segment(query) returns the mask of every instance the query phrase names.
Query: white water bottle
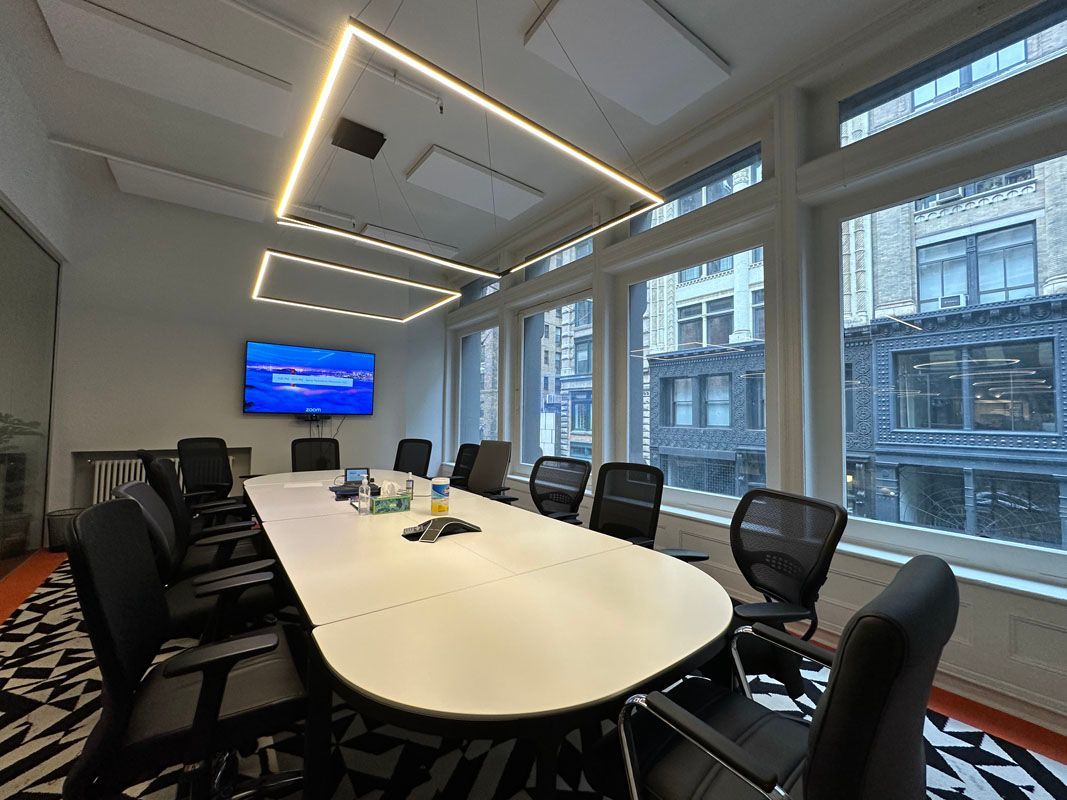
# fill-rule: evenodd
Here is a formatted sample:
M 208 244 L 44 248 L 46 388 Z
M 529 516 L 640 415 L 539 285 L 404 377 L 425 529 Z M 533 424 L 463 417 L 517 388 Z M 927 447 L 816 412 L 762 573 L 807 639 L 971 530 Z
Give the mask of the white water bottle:
M 359 515 L 369 515 L 371 512 L 371 495 L 369 482 L 367 477 L 364 477 L 359 489 L 358 498 L 358 511 Z

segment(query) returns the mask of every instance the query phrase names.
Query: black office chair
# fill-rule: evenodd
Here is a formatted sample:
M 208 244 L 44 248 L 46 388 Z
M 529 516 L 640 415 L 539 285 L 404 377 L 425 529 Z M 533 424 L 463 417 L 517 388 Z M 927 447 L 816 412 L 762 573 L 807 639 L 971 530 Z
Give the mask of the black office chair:
M 748 491 L 739 502 L 731 522 L 731 548 L 738 567 L 749 584 L 764 596 L 765 602 L 735 604 L 733 627 L 760 622 L 784 631 L 786 623 L 808 620 L 810 624 L 801 638 L 809 640 L 819 625 L 816 608 L 819 591 L 826 579 L 831 561 L 847 523 L 846 509 L 832 503 L 775 490 L 759 488 Z M 742 642 L 744 661 L 754 674 L 766 674 L 782 682 L 791 698 L 799 698 L 804 691 L 799 659 L 793 655 L 755 640 Z
M 619 733 L 599 743 L 586 763 L 592 787 L 613 798 L 649 796 L 665 800 L 736 800 L 763 796 L 769 800 L 841 800 L 919 800 L 926 797 L 926 770 L 923 733 L 927 703 L 940 656 L 955 627 L 959 603 L 958 587 L 949 566 L 935 556 L 918 556 L 902 567 L 890 585 L 854 615 L 843 631 L 836 654 L 760 623 L 739 629 L 733 641 L 753 636 L 831 668 L 830 679 L 809 724 L 792 715 L 783 715 L 703 678 L 688 678 L 667 692 L 633 696 L 620 713 Z
M 211 641 L 225 631 L 232 631 L 242 624 L 255 620 L 272 611 L 278 606 L 269 582 L 270 570 L 276 563 L 271 558 L 237 563 L 222 558 L 208 570 L 190 570 L 186 559 L 188 543 L 181 539 L 175 529 L 169 509 L 151 487 L 142 482 L 131 482 L 117 487 L 112 491 L 115 498 L 133 500 L 142 513 L 144 529 L 155 558 L 156 571 L 165 594 L 172 636 L 198 636 L 203 641 Z M 202 586 L 251 574 L 267 575 L 268 580 L 246 587 L 236 587 L 222 596 L 206 595 L 201 592 Z M 236 533 L 204 536 L 192 545 L 194 552 L 199 545 L 217 550 L 220 546 L 232 548 Z M 240 532 L 243 537 L 260 535 L 258 530 Z
M 304 715 L 306 697 L 297 665 L 304 649 L 296 631 L 279 627 L 188 649 L 159 664 L 152 665 L 169 633 L 167 605 L 157 578 L 140 508 L 131 500 L 113 500 L 93 507 L 79 515 L 67 533 L 67 550 L 74 582 L 102 679 L 103 711 L 63 784 L 65 800 L 118 796 L 123 789 L 156 776 L 172 765 L 185 763 L 189 795 L 195 800 L 212 797 L 212 764 L 214 753 L 253 748 L 257 738 L 293 728 Z M 283 773 L 258 782 L 261 791 L 297 790 L 300 776 Z M 206 595 L 216 590 L 209 584 L 202 588 Z
M 479 445 L 472 443 L 462 443 L 458 449 L 453 469 L 450 478 L 450 485 L 459 488 L 466 488 L 470 473 L 479 451 Z
M 430 440 L 422 439 L 404 438 L 398 443 L 393 470 L 404 473 L 409 472 L 416 476 L 426 478 L 428 474 L 432 450 L 432 444 Z
M 591 472 L 590 462 L 574 458 L 550 456 L 542 456 L 535 463 L 532 469 L 529 482 L 531 497 L 539 513 L 545 516 L 578 525 L 582 524 L 578 514 Z
M 620 462 L 610 462 L 601 466 L 598 474 L 589 526 L 592 530 L 627 540 L 639 546 L 654 548 L 664 484 L 664 474 L 659 468 L 643 464 Z M 699 551 L 677 548 L 662 548 L 659 552 L 690 563 L 708 560 L 708 555 Z
M 183 492 L 184 501 L 192 513 L 210 515 L 217 513 L 223 515 L 231 513 L 242 514 L 247 514 L 247 508 L 243 502 L 236 498 L 212 499 L 215 495 L 214 490 Z M 162 495 L 162 491 L 152 482 L 151 465 L 157 458 L 156 454 L 140 448 L 136 453 L 144 468 L 146 482 Z M 162 459 L 173 463 L 173 459 Z
M 196 437 L 181 439 L 177 445 L 182 478 L 187 491 L 192 493 L 211 492 L 210 499 L 227 500 L 233 486 L 233 477 L 226 442 L 222 438 L 208 437 Z
M 148 464 L 147 482 L 168 508 L 181 546 L 187 551 L 183 561 L 187 574 L 194 574 L 208 568 L 217 568 L 225 563 L 256 558 L 268 551 L 261 536 L 242 535 L 244 531 L 251 531 L 256 523 L 245 519 L 217 524 L 211 524 L 214 520 L 232 512 L 239 514 L 246 507 L 242 504 L 209 505 L 204 513 L 194 515 L 194 510 L 203 508 L 199 503 L 191 505 L 186 502 L 188 495 L 183 493 L 172 459 L 158 458 Z M 226 539 L 215 539 L 219 544 L 213 546 L 202 544 L 194 548 L 191 543 L 207 535 L 215 537 L 226 535 Z M 216 515 L 211 512 L 217 509 L 223 513 Z
M 519 498 L 506 495 L 507 487 L 506 483 L 511 454 L 511 442 L 499 440 L 483 440 L 480 444 L 476 458 L 467 479 L 466 490 L 501 502 L 510 503 L 516 502 Z
M 299 438 L 293 440 L 291 444 L 292 472 L 296 472 L 340 469 L 339 444 L 336 438 Z

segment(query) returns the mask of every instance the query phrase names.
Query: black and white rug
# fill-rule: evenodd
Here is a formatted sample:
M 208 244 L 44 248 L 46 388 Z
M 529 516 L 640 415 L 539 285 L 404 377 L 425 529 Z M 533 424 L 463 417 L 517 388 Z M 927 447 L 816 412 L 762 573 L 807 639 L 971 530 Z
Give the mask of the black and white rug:
M 0 798 L 59 798 L 63 778 L 95 722 L 99 708 L 100 678 L 82 621 L 69 571 L 64 564 L 0 628 Z M 336 798 L 414 799 L 467 798 L 502 800 L 527 797 L 526 788 L 533 787 L 534 748 L 522 742 L 453 741 L 407 732 L 391 726 L 367 727 L 361 717 L 341 707 L 335 714 L 334 736 L 337 743 L 335 763 Z M 931 711 L 926 724 L 928 795 L 934 800 L 1067 800 L 1067 766 L 1013 745 Z M 296 733 L 261 743 L 258 753 L 242 762 L 242 772 L 299 768 L 301 737 Z M 775 709 L 810 713 L 825 686 L 825 671 L 806 671 L 807 695 L 795 704 L 773 681 L 757 679 L 754 688 L 760 701 Z M 578 738 L 576 733 L 560 752 L 559 798 L 597 798 L 581 774 Z M 173 798 L 177 773 L 168 772 L 147 784 L 131 788 L 128 795 L 150 798 Z M 188 643 L 172 642 L 167 652 L 179 649 Z

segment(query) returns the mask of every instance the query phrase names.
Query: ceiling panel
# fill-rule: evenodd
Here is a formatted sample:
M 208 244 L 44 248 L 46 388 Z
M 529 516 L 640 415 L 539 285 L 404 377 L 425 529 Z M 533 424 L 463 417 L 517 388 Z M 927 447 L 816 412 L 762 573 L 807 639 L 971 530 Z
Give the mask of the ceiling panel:
M 661 124 L 690 105 L 729 77 L 729 67 L 721 58 L 654 0 L 557 0 L 548 6 L 526 33 L 525 47 L 563 71 L 585 82 L 589 87 L 652 124 Z
M 261 222 L 269 216 L 270 201 L 261 195 L 236 189 L 230 189 L 214 183 L 170 171 L 164 171 L 148 166 L 108 158 L 107 162 L 120 190 L 126 193 L 147 197 L 255 222 Z
M 413 184 L 508 220 L 513 219 L 533 206 L 544 197 L 544 192 L 435 145 L 425 153 L 407 173 L 407 180 Z
M 131 19 L 82 0 L 37 0 L 63 61 L 73 69 L 280 137 L 286 130 L 291 87 L 288 83 Z

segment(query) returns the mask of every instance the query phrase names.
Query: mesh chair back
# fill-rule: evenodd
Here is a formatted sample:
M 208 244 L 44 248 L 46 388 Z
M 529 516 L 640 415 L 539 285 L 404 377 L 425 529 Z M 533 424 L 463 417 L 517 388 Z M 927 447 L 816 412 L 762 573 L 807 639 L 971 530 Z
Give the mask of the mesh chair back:
M 167 458 L 156 458 L 148 467 L 148 484 L 164 503 L 169 511 L 173 522 L 179 550 L 183 553 L 188 547 L 193 523 L 193 519 L 180 484 L 173 461 Z
M 479 451 L 479 445 L 472 443 L 462 443 L 458 449 L 454 466 L 451 477 L 454 481 L 466 481 L 469 477 L 470 473 Z
M 141 509 L 133 500 L 116 499 L 93 506 L 80 514 L 68 530 L 67 550 L 76 589 L 95 655 L 101 670 L 105 692 L 112 704 L 130 700 L 143 675 L 162 645 L 169 625 L 168 611 L 161 584 L 158 579 Z M 105 715 L 115 709 L 105 702 Z
M 556 513 L 578 513 L 591 472 L 591 463 L 579 459 L 550 456 L 543 456 L 536 461 L 531 472 L 530 481 L 531 496 L 538 511 L 545 515 Z
M 471 492 L 482 493 L 497 490 L 505 486 L 511 454 L 511 445 L 510 441 L 494 440 L 483 440 L 480 444 L 476 458 L 469 474 L 466 488 Z
M 909 798 L 927 797 L 923 733 L 927 703 L 940 656 L 956 625 L 959 602 L 958 587 L 950 568 L 939 558 L 923 555 L 909 561 L 886 588 L 852 617 L 842 633 L 828 685 L 816 708 L 808 740 L 808 755 L 803 785 L 806 800 Z
M 393 469 L 400 472 L 409 472 L 416 476 L 426 478 L 428 473 L 432 450 L 432 441 L 424 439 L 402 439 L 398 444 Z
M 327 470 L 340 470 L 339 443 L 335 438 L 299 438 L 292 441 L 291 446 L 292 472 Z
M 213 491 L 215 499 L 225 499 L 229 494 L 233 485 L 233 479 L 226 442 L 222 438 L 206 437 L 180 439 L 177 446 L 184 484 L 188 491 Z
M 175 530 L 174 521 L 168 507 L 160 497 L 148 484 L 141 482 L 129 482 L 114 488 L 112 493 L 114 498 L 133 500 L 141 510 L 153 553 L 160 581 L 165 585 L 170 583 L 184 552 Z
M 653 466 L 632 463 L 612 462 L 603 465 L 599 471 L 590 520 L 590 529 L 620 538 L 633 539 L 637 543 L 650 546 L 654 542 L 660 509 L 664 482 L 663 471 Z
M 830 563 L 847 522 L 847 512 L 836 504 L 769 489 L 753 489 L 742 497 L 733 516 L 731 524 L 731 547 L 736 561 L 743 575 L 752 586 L 769 597 L 813 609 L 820 589 L 826 578 Z

